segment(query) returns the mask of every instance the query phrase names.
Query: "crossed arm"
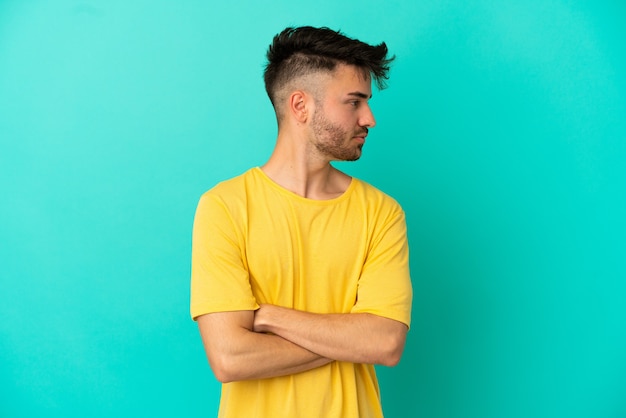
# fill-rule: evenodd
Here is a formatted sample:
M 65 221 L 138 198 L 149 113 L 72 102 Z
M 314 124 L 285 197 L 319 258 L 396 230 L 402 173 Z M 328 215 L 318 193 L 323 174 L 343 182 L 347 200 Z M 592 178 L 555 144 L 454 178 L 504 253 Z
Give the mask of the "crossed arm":
M 407 326 L 400 322 L 368 313 L 328 314 L 317 314 L 270 305 L 263 305 L 256 311 L 243 311 L 212 313 L 198 317 L 198 324 L 209 362 L 217 378 L 222 382 L 266 378 L 298 373 L 322 366 L 336 360 L 357 363 L 379 364 L 390 366 L 397 364 L 404 348 L 407 330 Z

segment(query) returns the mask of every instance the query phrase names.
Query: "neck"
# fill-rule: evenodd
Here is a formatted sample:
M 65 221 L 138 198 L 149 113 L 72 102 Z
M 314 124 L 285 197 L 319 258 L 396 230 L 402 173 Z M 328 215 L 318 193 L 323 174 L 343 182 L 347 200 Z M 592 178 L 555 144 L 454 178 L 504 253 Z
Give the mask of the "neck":
M 317 151 L 309 148 L 313 147 L 305 141 L 296 141 L 284 134 L 279 134 L 275 149 L 268 161 L 261 168 L 267 176 L 280 186 L 300 196 L 316 200 L 326 200 L 338 197 L 344 193 L 350 183 L 351 178 L 333 167 L 329 160 L 319 155 Z

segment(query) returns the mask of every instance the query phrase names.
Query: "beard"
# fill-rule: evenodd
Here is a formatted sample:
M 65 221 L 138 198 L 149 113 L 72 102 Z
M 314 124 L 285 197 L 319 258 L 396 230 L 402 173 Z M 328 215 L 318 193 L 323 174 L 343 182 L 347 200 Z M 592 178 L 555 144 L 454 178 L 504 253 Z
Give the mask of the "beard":
M 326 116 L 322 109 L 315 111 L 311 125 L 315 138 L 314 144 L 318 151 L 332 160 L 339 161 L 357 161 L 361 156 L 363 144 L 351 144 L 351 139 L 359 133 L 352 135 L 349 130 L 342 128 L 340 125 L 332 123 Z

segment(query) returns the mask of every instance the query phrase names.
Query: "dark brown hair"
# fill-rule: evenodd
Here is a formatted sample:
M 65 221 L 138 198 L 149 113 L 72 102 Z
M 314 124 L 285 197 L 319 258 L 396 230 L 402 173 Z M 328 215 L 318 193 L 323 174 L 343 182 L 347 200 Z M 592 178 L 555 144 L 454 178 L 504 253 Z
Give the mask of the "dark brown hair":
M 373 46 L 355 39 L 348 38 L 340 32 L 325 27 L 317 28 L 309 26 L 295 28 L 287 28 L 275 36 L 267 52 L 267 63 L 264 74 L 265 87 L 268 95 L 275 107 L 276 92 L 287 83 L 297 77 L 322 70 L 331 71 L 340 63 L 356 66 L 371 76 L 379 89 L 385 89 L 388 76 L 389 66 L 395 57 L 387 57 L 388 50 L 385 43 Z

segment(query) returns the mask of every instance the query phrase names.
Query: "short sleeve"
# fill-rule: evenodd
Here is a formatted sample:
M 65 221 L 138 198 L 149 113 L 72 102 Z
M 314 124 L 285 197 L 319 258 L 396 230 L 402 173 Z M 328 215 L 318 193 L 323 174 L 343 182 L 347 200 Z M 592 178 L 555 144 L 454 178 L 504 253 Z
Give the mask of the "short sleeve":
M 396 206 L 390 213 L 379 221 L 372 239 L 364 265 L 358 282 L 357 301 L 351 312 L 369 313 L 396 320 L 410 326 L 412 297 L 412 288 L 409 267 L 409 252 L 405 216 L 400 207 Z
M 253 295 L 250 284 L 248 271 L 244 262 L 243 249 L 240 230 L 233 221 L 232 211 L 227 206 L 217 195 L 207 192 L 201 197 L 196 210 L 193 227 L 191 273 L 191 291 L 190 310 L 191 316 L 194 320 L 199 316 L 206 313 L 257 309 L 258 305 Z

